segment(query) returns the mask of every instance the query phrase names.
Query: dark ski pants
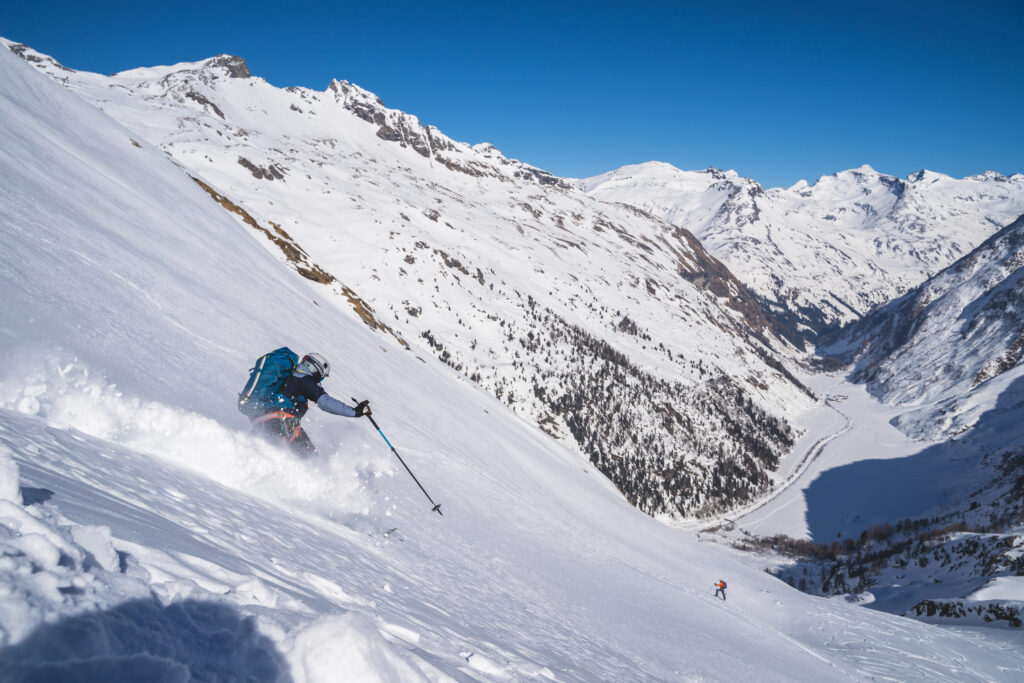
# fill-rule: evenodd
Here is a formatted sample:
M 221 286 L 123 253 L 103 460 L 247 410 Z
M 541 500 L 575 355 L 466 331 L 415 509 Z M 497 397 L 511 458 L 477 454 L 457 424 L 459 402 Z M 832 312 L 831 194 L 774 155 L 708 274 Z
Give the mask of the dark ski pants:
M 715 596 L 718 597 L 720 596 L 722 600 L 726 600 L 725 592 L 723 588 L 718 588 L 715 592 Z
M 287 445 L 292 452 L 303 457 L 310 456 L 316 454 L 316 449 L 301 425 L 300 420 L 297 416 L 283 412 L 275 412 L 261 416 L 253 421 L 253 430 L 271 443 Z

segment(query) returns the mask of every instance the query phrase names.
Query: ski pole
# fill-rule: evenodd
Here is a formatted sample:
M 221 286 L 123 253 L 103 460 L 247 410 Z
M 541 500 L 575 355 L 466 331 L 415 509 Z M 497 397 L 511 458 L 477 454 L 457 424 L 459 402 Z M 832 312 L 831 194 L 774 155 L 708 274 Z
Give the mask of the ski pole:
M 440 508 L 440 504 L 435 503 L 397 451 L 384 434 L 373 418 L 371 414 L 366 414 L 372 424 L 407 471 L 433 506 L 431 511 L 436 511 L 439 515 L 444 516 Z M 359 403 L 358 399 L 352 398 L 353 402 Z

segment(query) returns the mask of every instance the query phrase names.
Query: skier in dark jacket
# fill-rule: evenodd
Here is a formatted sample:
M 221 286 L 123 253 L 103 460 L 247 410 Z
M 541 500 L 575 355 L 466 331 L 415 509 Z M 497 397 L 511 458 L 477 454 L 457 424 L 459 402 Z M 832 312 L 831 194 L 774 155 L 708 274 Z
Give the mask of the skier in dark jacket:
M 292 451 L 300 455 L 311 455 L 316 453 L 316 449 L 301 425 L 301 419 L 308 410 L 310 400 L 321 409 L 329 413 L 346 417 L 360 417 L 371 414 L 368 400 L 361 401 L 354 408 L 330 396 L 319 383 L 329 376 L 329 364 L 324 357 L 316 353 L 310 353 L 303 357 L 292 374 L 284 380 L 278 393 L 290 399 L 295 407 L 294 411 L 276 410 L 253 419 L 253 429 L 271 441 L 284 441 Z

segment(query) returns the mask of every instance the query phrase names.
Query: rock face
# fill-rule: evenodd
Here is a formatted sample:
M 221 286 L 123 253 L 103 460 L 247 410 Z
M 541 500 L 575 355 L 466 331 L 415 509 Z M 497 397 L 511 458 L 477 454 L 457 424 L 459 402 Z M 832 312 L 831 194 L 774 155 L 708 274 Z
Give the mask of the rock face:
M 691 232 L 766 304 L 775 316 L 789 325 L 794 340 L 814 341 L 822 333 L 857 319 L 872 309 L 904 293 L 958 259 L 1024 211 L 1024 175 L 1005 176 L 992 172 L 961 179 L 921 170 L 904 179 L 879 173 L 867 166 L 823 177 L 812 186 L 803 181 L 790 188 L 763 189 L 755 181 L 715 169 L 689 172 L 654 162 L 622 169 L 578 182 L 582 189 L 598 199 L 635 205 Z
M 167 152 L 276 253 L 325 290 L 315 296 L 329 315 L 353 315 L 426 357 L 430 354 L 552 436 L 573 446 L 607 475 L 632 503 L 652 514 L 677 518 L 722 512 L 768 489 L 779 460 L 795 439 L 786 417 L 813 400 L 787 368 L 794 351 L 756 297 L 688 231 L 635 207 L 603 203 L 584 194 L 571 182 L 502 155 L 493 145 L 459 143 L 408 114 L 385 107 L 377 96 L 338 79 L 321 92 L 300 88 L 278 89 L 242 70 L 243 63 L 221 56 L 203 62 L 133 70 L 112 77 L 75 73 L 67 86 L 98 105 L 141 139 Z M 59 79 L 54 66 L 36 61 L 37 68 Z
M 251 76 L 246 63 L 241 57 L 227 55 L 223 55 L 210 59 L 207 63 L 210 68 L 224 68 L 232 78 L 250 78 Z

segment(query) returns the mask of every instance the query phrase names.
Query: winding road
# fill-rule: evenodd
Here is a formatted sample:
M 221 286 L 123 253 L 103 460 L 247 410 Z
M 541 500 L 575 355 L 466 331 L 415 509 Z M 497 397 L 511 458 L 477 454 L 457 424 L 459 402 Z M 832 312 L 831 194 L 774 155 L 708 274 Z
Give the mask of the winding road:
M 900 412 L 900 408 L 885 405 L 869 394 L 863 385 L 854 385 L 837 375 L 815 375 L 805 379 L 817 394 L 829 397 L 793 420 L 804 432 L 791 452 L 780 465 L 775 486 L 761 498 L 716 519 L 706 521 L 697 527 L 702 530 L 726 523 L 732 523 L 751 533 L 762 536 L 784 534 L 797 538 L 810 538 L 807 513 L 806 491 L 820 475 L 860 461 L 906 458 L 919 452 L 929 444 L 915 441 L 899 431 L 889 421 Z M 837 510 L 830 516 L 832 522 L 855 524 L 862 505 L 851 505 L 848 513 Z M 870 482 L 850 481 L 849 486 L 860 488 L 870 486 Z
M 743 507 L 739 508 L 731 513 L 733 519 L 728 521 L 740 522 L 744 518 L 762 509 L 771 503 L 784 493 L 795 483 L 803 477 L 823 452 L 828 444 L 851 430 L 852 422 L 847 415 L 834 406 L 833 402 L 826 399 L 825 404 L 839 415 L 843 419 L 844 423 L 837 431 L 821 437 L 807 449 L 793 471 L 780 483 L 775 486 L 763 497 Z

